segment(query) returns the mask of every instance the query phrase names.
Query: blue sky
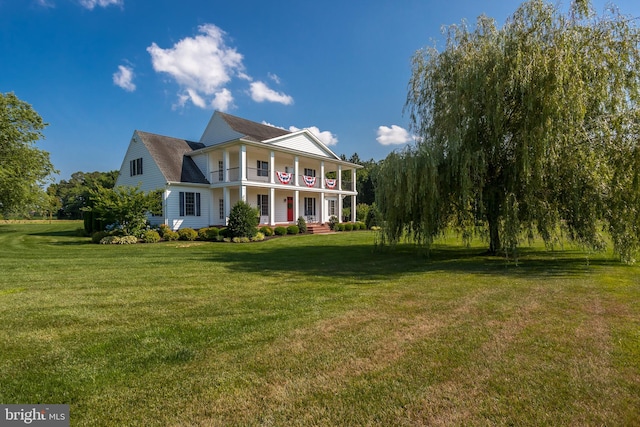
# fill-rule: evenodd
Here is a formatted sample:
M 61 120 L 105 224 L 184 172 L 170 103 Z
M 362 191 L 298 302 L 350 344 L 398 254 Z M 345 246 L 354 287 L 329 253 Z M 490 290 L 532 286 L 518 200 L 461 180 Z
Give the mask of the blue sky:
M 51 153 L 52 162 L 60 172 L 56 179 L 68 179 L 73 171 L 107 171 L 119 168 L 134 129 L 198 141 L 215 108 L 251 120 L 288 128 L 311 128 L 335 153 L 350 156 L 355 152 L 363 159 L 380 159 L 411 141 L 407 117 L 403 112 L 412 55 L 421 48 L 441 39 L 441 27 L 466 19 L 472 23 L 483 12 L 501 25 L 521 2 L 513 0 L 417 0 L 321 1 L 287 0 L 282 1 L 128 0 L 0 0 L 0 92 L 14 92 L 19 98 L 31 104 L 49 125 L 39 147 Z M 640 17 L 640 1 L 620 0 L 615 3 L 624 14 Z M 605 0 L 592 1 L 595 10 L 602 12 Z

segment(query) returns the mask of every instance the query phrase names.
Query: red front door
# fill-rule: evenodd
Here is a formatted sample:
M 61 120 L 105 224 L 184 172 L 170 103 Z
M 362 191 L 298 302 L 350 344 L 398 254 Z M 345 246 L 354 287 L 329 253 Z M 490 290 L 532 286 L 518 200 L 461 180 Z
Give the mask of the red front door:
M 292 222 L 294 219 L 293 198 L 294 197 L 287 197 L 287 221 Z

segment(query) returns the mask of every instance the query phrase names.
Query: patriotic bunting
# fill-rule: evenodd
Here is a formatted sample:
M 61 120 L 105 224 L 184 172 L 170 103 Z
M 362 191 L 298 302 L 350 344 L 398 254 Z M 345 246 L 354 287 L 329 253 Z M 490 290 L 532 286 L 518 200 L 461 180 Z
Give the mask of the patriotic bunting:
M 290 183 L 292 179 L 293 175 L 292 173 L 276 171 L 276 176 L 277 174 L 278 179 L 281 183 L 286 185 Z
M 314 187 L 316 182 L 316 177 L 311 176 L 303 175 L 303 179 L 307 187 Z
M 336 187 L 337 181 L 336 179 L 327 179 L 329 178 L 325 179 L 326 187 L 330 189 L 334 189 Z

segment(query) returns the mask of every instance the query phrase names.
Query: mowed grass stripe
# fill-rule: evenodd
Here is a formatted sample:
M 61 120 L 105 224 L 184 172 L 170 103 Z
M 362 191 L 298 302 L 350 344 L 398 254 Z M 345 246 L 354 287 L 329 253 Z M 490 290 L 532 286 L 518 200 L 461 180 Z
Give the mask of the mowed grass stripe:
M 0 400 L 4 403 L 70 403 L 73 425 L 633 425 L 640 417 L 640 268 L 620 265 L 607 255 L 586 255 L 578 251 L 550 252 L 538 247 L 523 249 L 518 265 L 482 255 L 481 244 L 466 249 L 450 238 L 440 242 L 427 259 L 410 245 L 379 251 L 373 248 L 374 234 L 367 232 L 281 238 L 253 244 L 182 242 L 127 246 L 91 245 L 73 233 L 78 223 L 8 224 L 0 226 L 0 268 L 8 273 L 0 278 L 0 345 Z

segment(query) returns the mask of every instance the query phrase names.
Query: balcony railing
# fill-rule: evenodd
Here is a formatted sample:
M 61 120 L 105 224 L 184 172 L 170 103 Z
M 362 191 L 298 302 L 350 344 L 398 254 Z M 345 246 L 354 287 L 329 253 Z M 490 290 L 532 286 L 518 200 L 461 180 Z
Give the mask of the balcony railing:
M 246 170 L 247 181 L 268 183 L 270 179 L 270 170 L 265 169 L 251 168 L 247 167 Z M 323 182 L 323 178 L 304 175 L 298 175 L 298 187 L 303 188 L 322 188 Z M 274 180 L 275 184 L 291 186 L 295 186 L 295 179 L 294 174 L 289 172 L 275 171 L 274 176 Z M 211 182 L 212 184 L 225 182 L 223 170 L 211 171 Z M 227 169 L 229 182 L 235 182 L 240 180 L 240 171 L 237 167 Z M 324 179 L 324 188 L 326 189 L 339 191 L 338 184 L 338 179 L 334 180 Z M 353 187 L 353 182 L 343 180 L 341 190 L 346 191 L 352 191 Z

